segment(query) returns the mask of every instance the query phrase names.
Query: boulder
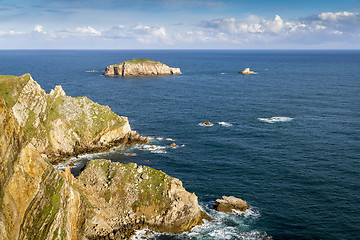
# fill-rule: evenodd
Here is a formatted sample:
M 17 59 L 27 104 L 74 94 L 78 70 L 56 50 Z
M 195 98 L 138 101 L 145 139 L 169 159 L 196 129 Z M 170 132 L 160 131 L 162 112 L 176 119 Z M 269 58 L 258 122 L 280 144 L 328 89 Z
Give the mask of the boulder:
M 246 68 L 242 71 L 237 73 L 247 75 L 251 74 L 255 74 L 255 72 L 250 70 L 250 68 Z
M 233 196 L 227 197 L 228 196 L 223 196 L 222 199 L 217 199 L 214 204 L 213 206 L 217 211 L 228 212 L 232 212 L 233 209 L 236 210 L 244 211 L 249 208 L 248 207 L 247 202 L 239 198 L 237 198 Z
M 125 77 L 134 76 L 138 76 L 161 75 L 166 75 L 181 74 L 180 68 L 173 68 L 166 65 L 160 62 L 140 58 L 140 59 L 136 58 L 130 61 L 125 61 L 121 63 L 107 66 L 104 73 L 105 76 L 120 76 Z

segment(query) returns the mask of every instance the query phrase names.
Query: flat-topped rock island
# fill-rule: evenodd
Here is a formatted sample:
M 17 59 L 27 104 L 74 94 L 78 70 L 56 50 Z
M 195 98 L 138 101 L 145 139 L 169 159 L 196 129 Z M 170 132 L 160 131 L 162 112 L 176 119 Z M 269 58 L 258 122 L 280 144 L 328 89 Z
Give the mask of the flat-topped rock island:
M 121 63 L 107 66 L 104 73 L 105 76 L 120 76 L 124 77 L 135 76 L 141 76 L 162 75 L 166 75 L 181 74 L 180 68 L 176 68 L 170 67 L 160 62 L 146 59 L 142 58 L 135 58 L 129 61 L 125 61 Z

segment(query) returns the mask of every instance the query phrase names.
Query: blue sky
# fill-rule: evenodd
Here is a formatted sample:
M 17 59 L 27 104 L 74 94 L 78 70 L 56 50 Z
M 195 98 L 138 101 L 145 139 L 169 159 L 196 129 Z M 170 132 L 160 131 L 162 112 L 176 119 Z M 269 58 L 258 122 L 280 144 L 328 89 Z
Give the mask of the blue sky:
M 301 1 L 285 0 L 179 0 L 86 0 L 35 0 L 31 1 L 21 0 L 0 0 L 0 49 L 360 49 L 360 0 L 305 0 Z

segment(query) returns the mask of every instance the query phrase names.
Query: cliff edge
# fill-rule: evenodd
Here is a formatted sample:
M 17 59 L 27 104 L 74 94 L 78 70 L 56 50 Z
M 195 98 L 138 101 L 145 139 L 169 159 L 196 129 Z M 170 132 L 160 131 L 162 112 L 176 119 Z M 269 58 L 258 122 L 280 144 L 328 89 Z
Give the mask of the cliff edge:
M 174 232 L 187 231 L 202 221 L 201 212 L 195 195 L 188 192 L 183 188 L 180 180 L 171 177 L 162 172 L 143 166 L 139 166 L 133 163 L 126 164 L 114 163 L 108 160 L 94 160 L 90 161 L 83 172 L 75 179 L 68 168 L 64 171 L 57 170 L 48 162 L 48 158 L 40 152 L 43 148 L 36 147 L 39 131 L 41 134 L 43 124 L 49 124 L 46 119 L 59 119 L 49 117 L 47 110 L 53 106 L 63 107 L 60 105 L 49 105 L 42 100 L 51 100 L 67 96 L 58 88 L 47 96 L 43 90 L 39 90 L 29 74 L 20 77 L 8 76 L 1 76 L 0 87 L 0 220 L 0 239 L 96 239 L 129 239 L 136 229 L 144 227 L 159 231 Z M 25 92 L 32 96 L 33 103 L 28 103 L 28 111 L 33 113 L 19 113 L 16 105 L 24 102 L 20 99 L 26 99 Z M 79 136 L 79 142 L 88 135 L 84 134 Z M 23 88 L 34 89 L 24 92 Z M 32 129 L 35 125 L 39 129 Z M 51 133 L 45 130 L 46 135 Z M 73 130 L 73 125 L 68 127 Z M 25 106 L 22 110 L 27 111 Z
M 160 62 L 140 58 L 136 58 L 130 61 L 125 61 L 121 63 L 113 65 L 107 66 L 104 73 L 105 76 L 121 76 L 125 77 L 130 76 L 135 76 L 158 75 L 164 75 L 181 74 L 180 68 L 173 68 L 166 65 Z
M 148 143 L 148 139 L 131 130 L 128 119 L 117 115 L 107 106 L 103 106 L 96 103 L 85 97 L 73 97 L 67 96 L 61 86 L 57 86 L 47 95 L 38 83 L 33 80 L 30 74 L 26 74 L 22 76 L 0 76 L 0 95 L 4 98 L 6 106 L 12 109 L 15 119 L 24 132 L 29 138 L 32 144 L 41 154 L 45 154 L 52 163 L 63 158 L 89 152 L 99 152 L 118 145 L 129 143 Z

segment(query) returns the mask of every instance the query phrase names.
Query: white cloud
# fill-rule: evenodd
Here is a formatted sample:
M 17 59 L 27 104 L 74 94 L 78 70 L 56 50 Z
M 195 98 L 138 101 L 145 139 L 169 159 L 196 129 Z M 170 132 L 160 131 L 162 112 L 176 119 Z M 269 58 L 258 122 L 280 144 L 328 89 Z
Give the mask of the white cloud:
M 77 27 L 74 32 L 75 34 L 77 33 L 83 36 L 85 35 L 86 37 L 86 35 L 99 36 L 101 35 L 101 32 L 97 30 L 90 26 L 85 26 L 87 27 Z
M 359 14 L 357 13 L 353 13 L 345 11 L 343 12 L 335 12 L 337 13 L 331 12 L 326 12 L 318 14 L 318 18 L 322 21 L 332 21 L 334 22 L 344 20 L 355 19 L 359 17 Z
M 43 30 L 43 26 L 41 25 L 36 25 L 33 30 L 33 31 L 38 33 L 42 33 L 46 34 L 47 33 Z
M 126 27 L 122 25 L 115 26 L 109 30 L 103 32 L 104 38 L 109 39 L 133 39 L 141 43 L 147 44 L 158 43 L 162 43 L 171 44 L 173 42 L 169 36 L 165 27 L 161 26 L 150 26 L 139 24 L 131 27 Z

